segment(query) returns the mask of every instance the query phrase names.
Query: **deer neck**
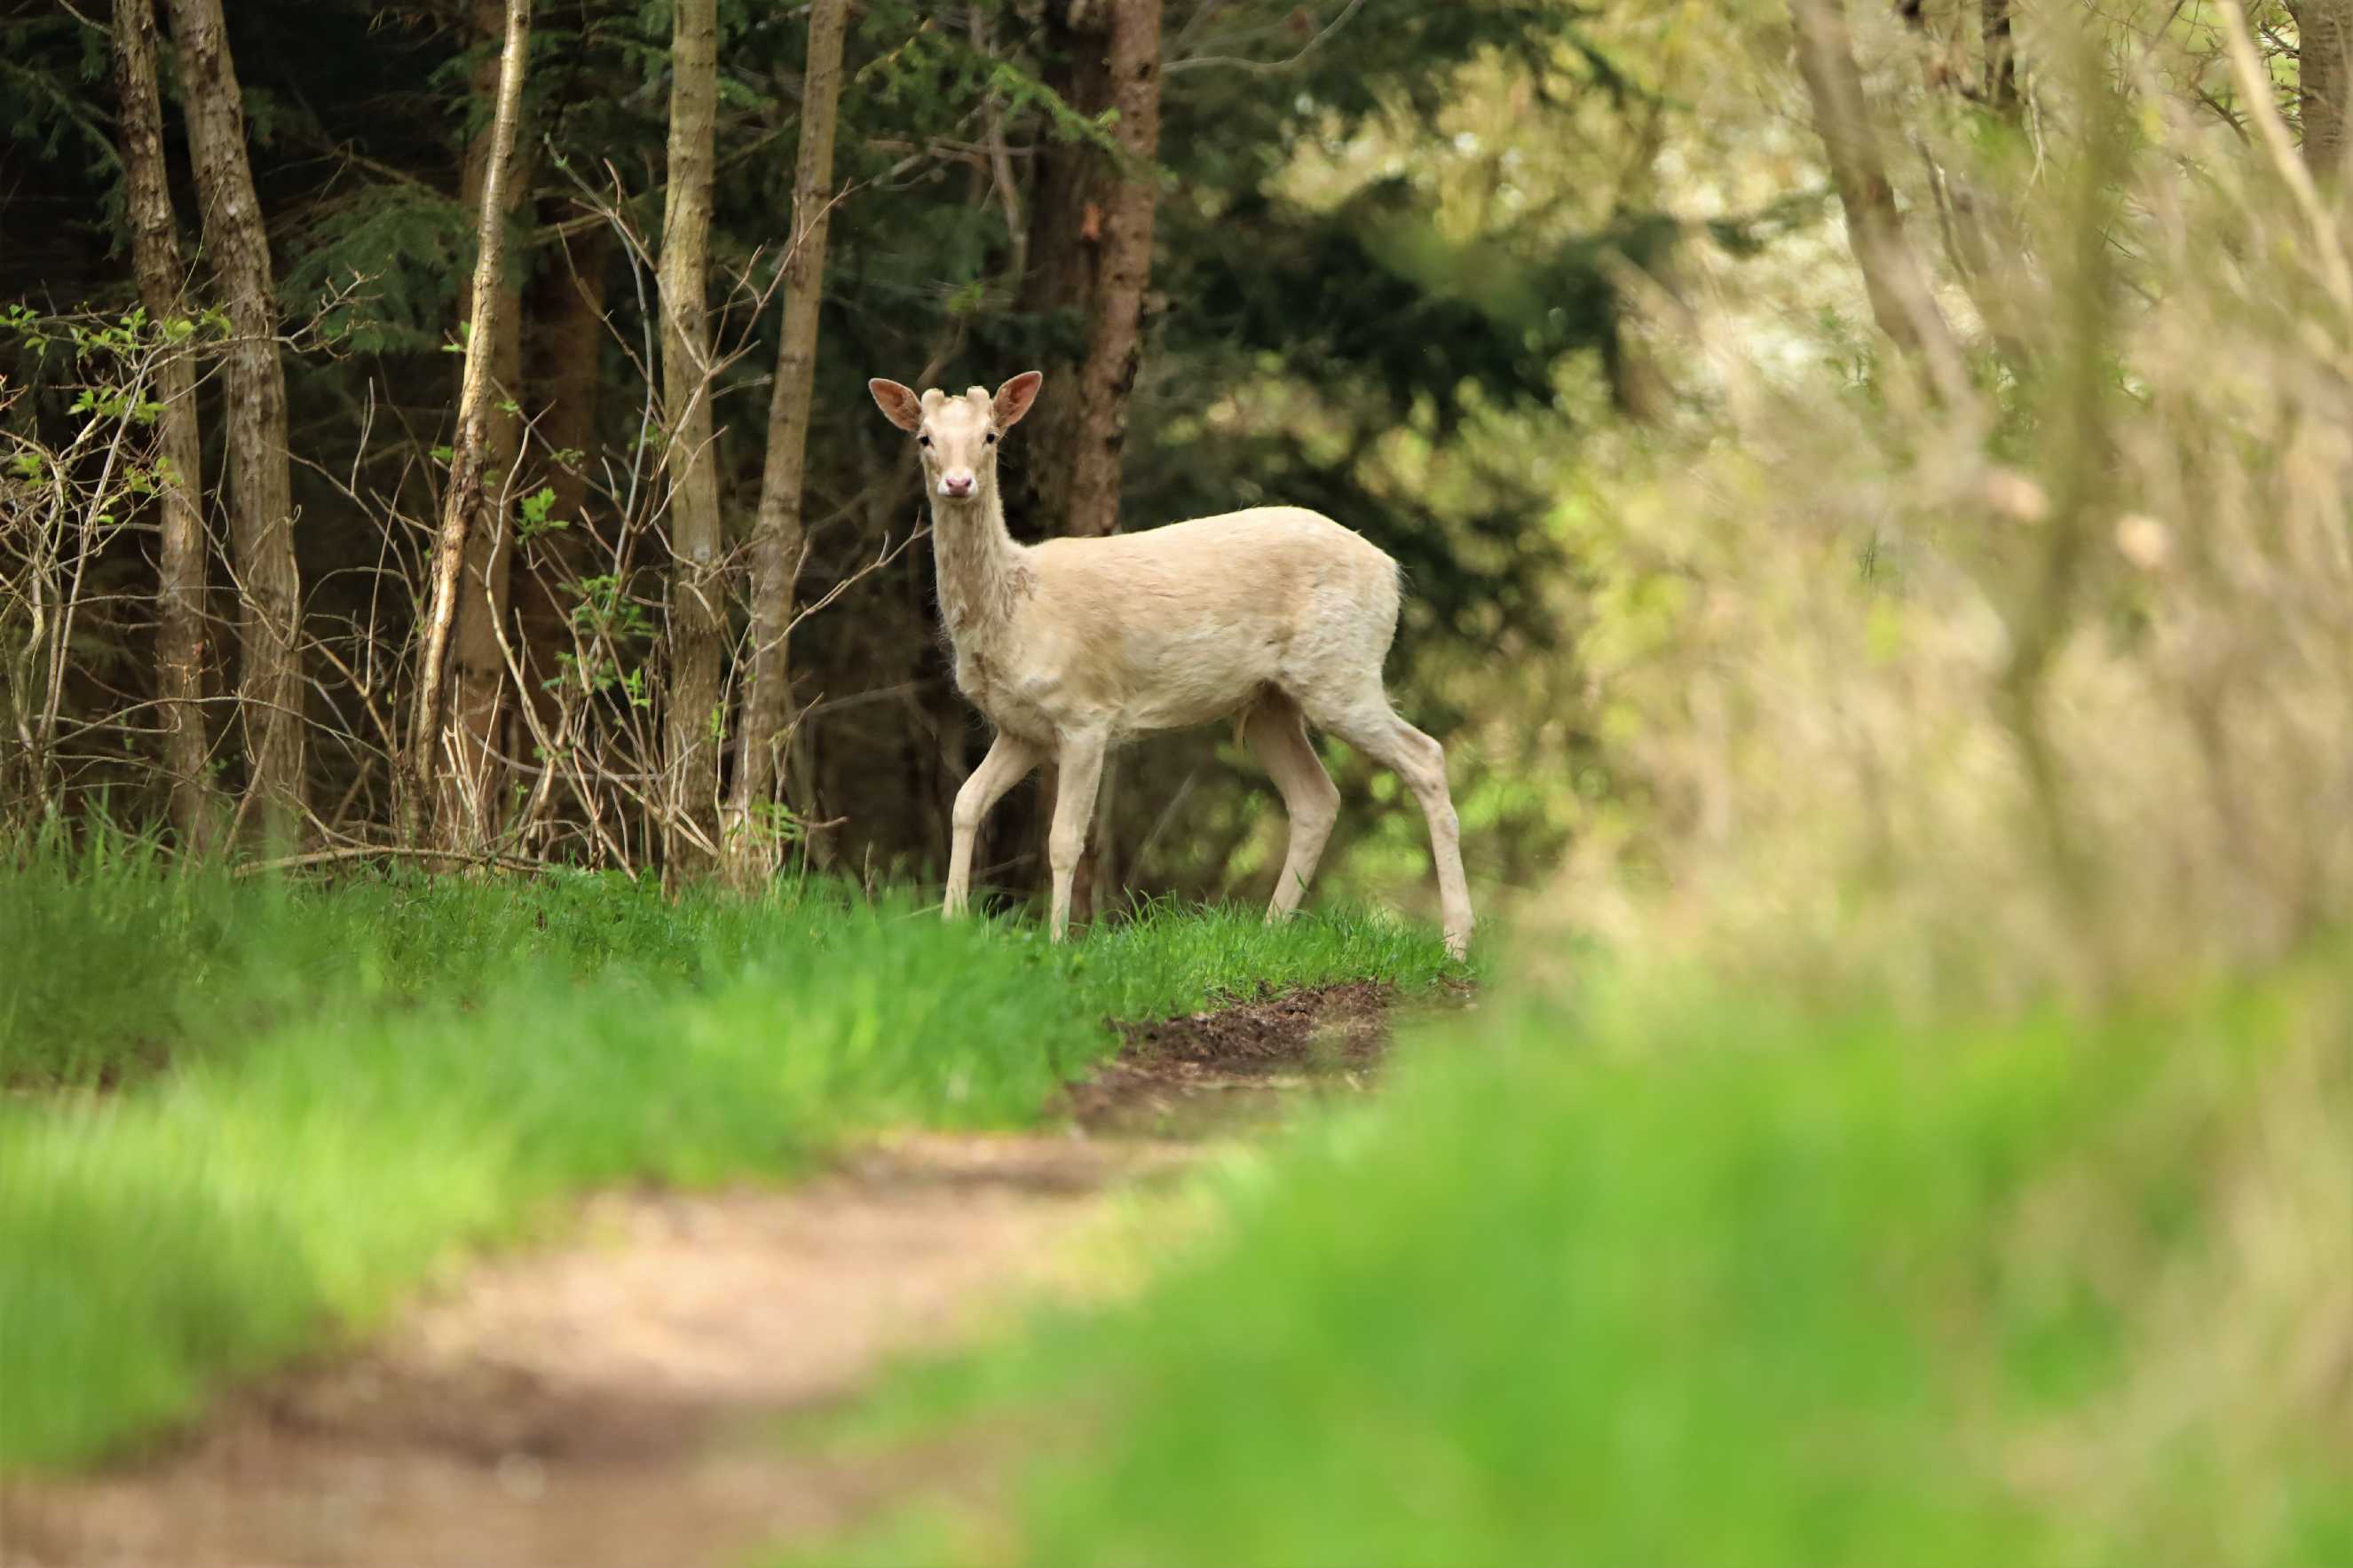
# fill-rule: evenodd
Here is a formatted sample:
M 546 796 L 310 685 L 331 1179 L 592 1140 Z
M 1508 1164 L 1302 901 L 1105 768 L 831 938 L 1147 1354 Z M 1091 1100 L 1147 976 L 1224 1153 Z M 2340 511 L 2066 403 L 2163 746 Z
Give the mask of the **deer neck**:
M 1034 585 L 1034 573 L 1026 550 L 1011 538 L 1006 523 L 1000 494 L 993 474 L 968 498 L 960 500 L 934 495 L 932 501 L 937 589 L 943 617 L 952 640 L 960 646 L 1002 630 Z

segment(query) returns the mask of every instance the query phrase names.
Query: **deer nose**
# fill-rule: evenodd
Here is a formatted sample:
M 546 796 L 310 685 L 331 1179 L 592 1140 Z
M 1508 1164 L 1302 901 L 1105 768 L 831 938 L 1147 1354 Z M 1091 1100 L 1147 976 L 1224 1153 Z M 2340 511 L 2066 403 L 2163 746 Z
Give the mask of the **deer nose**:
M 975 489 L 976 479 L 970 472 L 957 472 L 944 475 L 940 482 L 941 492 L 948 497 L 958 498 L 969 496 Z

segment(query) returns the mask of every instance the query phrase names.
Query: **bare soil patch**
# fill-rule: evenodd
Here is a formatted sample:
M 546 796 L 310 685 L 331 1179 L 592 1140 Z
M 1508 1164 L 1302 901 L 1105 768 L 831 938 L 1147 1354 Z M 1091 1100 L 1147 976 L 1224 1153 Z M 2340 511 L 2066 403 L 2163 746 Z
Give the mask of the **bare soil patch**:
M 1388 1043 L 1394 987 L 1360 982 L 1267 996 L 1161 1022 L 1120 1026 L 1125 1041 L 1123 1051 L 1089 1079 L 1065 1090 L 1068 1113 L 1081 1128 L 1096 1134 L 1185 1138 L 1265 1130 L 1293 1114 L 1303 1099 L 1365 1093 L 1372 1086 Z
M 1050 1137 L 912 1137 L 860 1152 L 830 1174 L 786 1191 L 607 1194 L 592 1200 L 568 1245 L 481 1263 L 454 1289 L 411 1310 L 375 1345 L 332 1363 L 299 1370 L 230 1401 L 187 1436 L 141 1461 L 72 1481 L 12 1483 L 0 1491 L 0 1560 L 14 1567 L 255 1568 L 301 1565 L 673 1567 L 722 1561 L 753 1542 L 839 1528 L 878 1497 L 923 1484 L 924 1455 L 852 1462 L 787 1450 L 772 1431 L 777 1418 L 843 1400 L 894 1353 L 950 1343 L 979 1325 L 979 1312 L 1036 1285 L 1108 1189 L 1178 1167 L 1191 1151 L 1157 1144 Z
M 1070 1129 L 1043 1135 L 902 1137 L 859 1152 L 825 1176 L 786 1190 L 607 1193 L 591 1200 L 563 1246 L 485 1261 L 408 1311 L 368 1349 L 278 1377 L 226 1403 L 189 1434 L 144 1457 L 86 1478 L 0 1482 L 0 1563 L 13 1568 L 677 1568 L 733 1561 L 763 1542 L 828 1536 L 888 1501 L 987 1489 L 995 1457 L 955 1450 L 851 1457 L 797 1449 L 776 1439 L 779 1420 L 851 1399 L 892 1356 L 958 1343 L 1025 1293 L 1053 1287 L 1059 1260 L 1114 1192 L 1184 1168 L 1218 1135 L 1280 1121 L 1301 1093 L 1362 1093 L 1387 1042 L 1388 988 L 1339 985 L 1128 1029 L 1124 1053 L 1066 1095 Z

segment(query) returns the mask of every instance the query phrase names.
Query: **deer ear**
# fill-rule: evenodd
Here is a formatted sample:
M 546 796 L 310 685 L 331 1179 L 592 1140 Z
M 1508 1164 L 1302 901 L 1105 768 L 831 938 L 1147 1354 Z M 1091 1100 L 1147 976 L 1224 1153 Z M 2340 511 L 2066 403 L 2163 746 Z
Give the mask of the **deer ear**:
M 915 393 L 907 386 L 887 379 L 876 378 L 868 382 L 870 392 L 880 408 L 893 424 L 903 430 L 915 431 L 922 422 L 921 405 Z
M 1032 370 L 1009 379 L 997 392 L 994 401 L 995 415 L 1000 430 L 1010 429 L 1029 411 L 1042 383 L 1042 374 Z

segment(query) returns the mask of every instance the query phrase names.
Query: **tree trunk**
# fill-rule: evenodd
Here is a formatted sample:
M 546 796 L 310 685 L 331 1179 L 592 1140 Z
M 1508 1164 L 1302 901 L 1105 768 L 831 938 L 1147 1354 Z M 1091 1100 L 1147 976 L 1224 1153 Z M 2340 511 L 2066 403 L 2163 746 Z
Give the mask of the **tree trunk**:
M 301 589 L 293 545 L 286 395 L 268 244 L 247 153 L 241 100 L 219 0 L 169 0 L 206 244 L 235 334 L 226 363 L 226 437 L 230 511 L 231 565 L 241 605 L 238 703 L 249 765 L 248 805 L 268 837 L 283 840 L 297 831 L 303 794 L 302 693 L 299 643 Z
M 1012 488 L 1017 503 L 1042 533 L 1095 537 L 1116 531 L 1128 403 L 1138 373 L 1157 195 L 1156 174 L 1161 68 L 1161 0 L 1055 0 L 1045 8 L 1046 83 L 1089 117 L 1117 110 L 1112 133 L 1122 152 L 1117 161 L 1088 143 L 1041 142 L 1031 208 L 1022 310 L 1035 317 L 1083 321 L 1083 343 L 1075 356 L 1042 355 L 1045 385 L 1023 432 L 1026 461 Z M 1073 919 L 1090 919 L 1115 883 L 1116 847 L 1109 842 L 1116 781 L 1108 763 L 1087 853 L 1073 883 Z M 1047 813 L 1033 806 L 1029 822 L 1008 811 L 1004 829 L 1027 834 L 1042 874 Z M 1039 800 L 1051 799 L 1053 781 L 1050 766 Z
M 1091 144 L 1051 140 L 1039 136 L 1025 252 L 1029 267 L 1019 289 L 1019 310 L 1040 321 L 1048 343 L 1033 366 L 1045 374 L 1040 394 L 1013 451 L 1021 455 L 1019 466 L 1008 473 L 1009 512 L 1019 528 L 1050 535 L 1064 531 L 1081 405 L 1081 374 L 1091 325 L 1103 212 L 1095 195 L 1103 154 Z M 1112 98 L 1104 12 L 1086 0 L 1050 0 L 1043 11 L 1043 81 L 1076 110 L 1092 117 L 1111 108 Z
M 812 402 L 830 206 L 833 153 L 848 0 L 815 0 L 810 14 L 790 248 L 786 258 L 782 335 L 771 405 L 762 489 L 752 547 L 751 667 L 743 699 L 728 855 L 730 879 L 745 890 L 764 880 L 775 862 L 776 843 L 757 817 L 774 795 L 781 750 L 790 732 L 790 668 L 786 649 L 804 536 L 803 494 L 807 426 Z
M 2353 49 L 2353 4 L 2346 0 L 2299 0 L 2291 8 L 2298 30 L 2298 87 L 2303 156 L 2316 179 L 2326 184 L 2337 177 L 2345 157 L 2349 47 Z
M 595 444 L 601 386 L 598 367 L 605 334 L 606 273 L 612 247 L 609 231 L 599 226 L 572 240 L 566 251 L 556 256 L 534 287 L 530 318 L 531 360 L 529 374 L 539 411 L 538 432 L 553 457 L 545 483 L 554 493 L 548 517 L 562 524 L 522 543 L 522 570 L 514 576 L 527 698 L 545 725 L 558 718 L 559 701 L 546 683 L 561 679 L 565 655 L 572 652 L 571 615 L 579 599 L 569 590 L 585 573 L 593 540 L 586 520 L 590 496 L 588 455 Z
M 1143 317 L 1149 285 L 1156 202 L 1161 75 L 1162 0 L 1114 0 L 1108 19 L 1107 67 L 1111 106 L 1118 114 L 1113 132 L 1126 166 L 1107 168 L 1101 182 L 1102 240 L 1091 304 L 1088 348 L 1079 378 L 1081 400 L 1072 444 L 1064 531 L 1071 536 L 1102 536 L 1118 531 L 1127 416 L 1141 362 Z M 1117 763 L 1107 761 L 1099 785 L 1094 826 L 1074 881 L 1073 915 L 1092 921 L 1113 902 L 1119 879 L 1119 847 L 1116 840 Z
M 705 294 L 714 151 L 717 76 L 716 0 L 675 0 L 665 216 L 659 262 L 670 531 L 673 559 L 669 616 L 670 670 L 667 713 L 668 807 L 678 819 L 667 834 L 666 872 L 674 879 L 702 870 L 709 862 L 702 844 L 715 838 L 720 745 L 713 721 L 719 710 L 723 585 L 712 396 L 713 386 Z
M 1043 372 L 1043 384 L 1018 441 L 1009 446 L 1001 481 L 1010 522 L 1023 537 L 1066 532 L 1082 409 L 1082 370 L 1091 340 L 1103 217 L 1097 192 L 1105 160 L 1100 149 L 1085 142 L 1060 141 L 1042 133 L 1037 139 L 1026 237 L 1014 245 L 1028 264 L 1018 292 L 1018 311 L 1038 322 L 1043 346 L 1029 367 Z M 1113 106 L 1107 8 L 1098 0 L 1046 0 L 1040 16 L 1041 80 L 1076 110 L 1093 118 Z M 1020 860 L 1029 869 L 1013 874 L 1042 889 L 1047 873 L 1046 842 L 1056 773 L 1050 760 L 1041 771 L 1037 790 L 1017 789 L 990 821 L 976 859 L 985 864 Z M 1075 879 L 1080 918 L 1090 909 L 1091 873 Z
M 1088 350 L 1080 373 L 1080 402 L 1063 531 L 1071 536 L 1102 536 L 1116 531 L 1128 405 L 1140 367 L 1143 315 L 1149 281 L 1157 187 L 1155 164 L 1159 130 L 1161 0 L 1116 0 L 1110 12 L 1106 56 L 1111 106 L 1119 115 L 1113 131 L 1127 166 L 1105 168 L 1099 185 L 1102 236 L 1091 302 Z
M 1658 424 L 1671 408 L 1674 391 L 1646 339 L 1641 304 L 1629 279 L 1623 283 L 1613 278 L 1610 288 L 1610 320 L 1601 346 L 1603 365 L 1615 409 L 1630 422 L 1644 426 Z M 1654 169 L 1666 132 L 1665 103 L 1654 99 L 1644 105 L 1617 184 L 1610 212 L 1611 224 L 1628 223 L 1658 206 Z M 1672 254 L 1662 251 L 1653 264 L 1662 272 L 1672 264 Z M 1634 259 L 1620 253 L 1617 260 L 1630 272 L 1638 271 Z
M 492 349 L 501 329 L 496 318 L 504 298 L 501 280 L 508 193 L 529 32 L 531 0 L 505 0 L 505 31 L 496 110 L 478 216 L 478 255 L 470 290 L 469 328 L 451 466 L 435 552 L 410 741 L 405 810 L 411 837 L 420 837 L 427 801 L 435 799 L 446 736 L 444 696 L 452 636 L 471 534 L 497 526 L 485 473 L 491 456 L 491 426 L 496 398 Z M 446 821 L 434 824 L 436 840 L 444 848 L 457 846 Z
M 517 404 L 522 373 L 522 304 L 518 268 L 506 264 L 498 271 L 488 345 L 490 389 L 482 475 L 483 503 L 476 523 L 469 529 L 450 650 L 448 768 L 434 795 L 434 840 L 442 846 L 484 847 L 492 836 L 505 774 L 499 755 L 503 717 L 510 700 L 500 632 L 509 617 L 514 509 L 512 481 L 520 459 L 522 423 Z M 481 214 L 499 131 L 497 110 L 502 84 L 501 54 L 484 50 L 470 72 L 470 91 L 491 112 L 467 146 L 461 179 L 463 210 Z M 512 153 L 519 134 L 511 126 L 496 222 L 508 225 L 524 193 L 529 158 Z M 472 18 L 478 42 L 498 39 L 502 23 L 501 0 L 474 0 Z M 459 295 L 460 318 L 473 321 L 473 281 L 470 279 Z
M 1983 98 L 1988 106 L 2006 118 L 2017 119 L 2021 108 L 2017 81 L 2017 63 L 2013 33 L 2011 0 L 1981 0 L 1981 26 L 1984 57 Z
M 157 647 L 163 763 L 170 781 L 169 816 L 182 849 L 200 855 L 211 847 L 223 819 L 222 804 L 207 771 L 208 746 L 202 708 L 207 546 L 203 523 L 201 448 L 193 365 L 184 353 L 168 352 L 157 369 L 160 437 L 167 469 L 162 480 Z M 153 0 L 115 0 L 113 48 L 134 268 L 148 318 L 159 329 L 188 315 L 182 298 L 184 275 L 164 162 Z
M 1961 350 L 1934 298 L 1927 271 L 1907 239 L 1873 128 L 1841 0 L 1792 0 L 1799 62 L 1874 318 L 1884 333 L 1920 363 L 1937 398 L 1949 404 L 1965 400 L 1970 386 Z

